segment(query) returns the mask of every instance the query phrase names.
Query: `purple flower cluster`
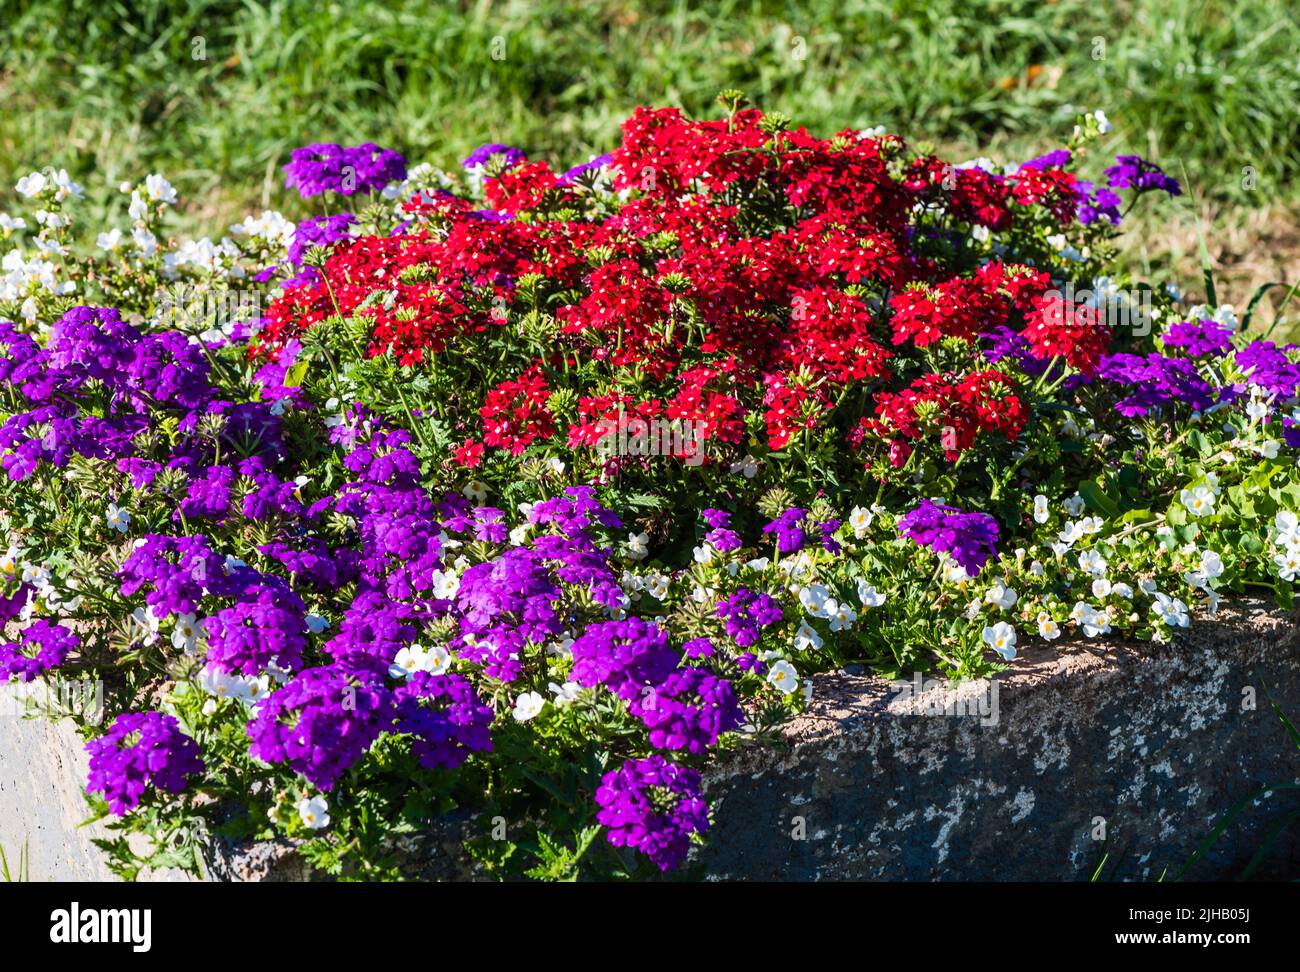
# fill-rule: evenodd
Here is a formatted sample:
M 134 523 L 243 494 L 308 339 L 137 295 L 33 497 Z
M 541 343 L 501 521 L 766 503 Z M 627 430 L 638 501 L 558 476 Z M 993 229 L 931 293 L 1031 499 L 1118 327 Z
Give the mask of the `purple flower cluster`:
M 1115 408 L 1119 413 L 1128 417 L 1142 416 L 1176 405 L 1185 405 L 1195 412 L 1204 411 L 1216 401 L 1216 390 L 1200 376 L 1193 361 L 1183 358 L 1169 358 L 1154 352 L 1145 356 L 1121 353 L 1103 357 L 1097 373 L 1098 377 L 1124 387 L 1125 393 L 1116 403 Z
M 285 763 L 322 790 L 331 790 L 336 782 L 368 749 L 381 734 L 393 727 L 396 713 L 393 697 L 378 672 L 361 669 L 345 670 L 337 665 L 305 669 L 264 700 L 247 726 L 251 755 L 267 763 Z
M 660 685 L 678 665 L 678 655 L 669 644 L 667 634 L 653 622 L 632 617 L 624 620 L 592 623 L 574 642 L 571 648 L 575 664 L 572 671 L 572 678 L 585 687 L 603 685 L 624 699 L 631 700 L 642 694 L 644 690 Z
M 382 149 L 372 143 L 349 147 L 331 143 L 309 145 L 294 149 L 291 154 L 291 161 L 282 167 L 287 174 L 286 187 L 297 189 L 302 197 L 307 198 L 329 192 L 335 192 L 346 196 L 380 190 L 390 183 L 405 180 L 407 173 L 404 157 L 394 150 Z
M 327 246 L 353 237 L 348 228 L 358 221 L 352 213 L 343 212 L 335 215 L 314 217 L 298 223 L 287 252 L 287 260 L 296 267 L 301 267 L 303 257 L 309 248 L 315 246 Z
M 803 527 L 804 520 L 809 511 L 801 508 L 789 508 L 774 520 L 763 527 L 763 533 L 776 535 L 778 553 L 785 554 L 795 553 L 802 549 L 808 537 Z
M 1106 168 L 1105 173 L 1110 186 L 1115 189 L 1124 188 L 1131 188 L 1139 192 L 1162 190 L 1173 196 L 1182 195 L 1181 187 L 1177 180 L 1167 175 L 1159 166 L 1136 155 L 1122 155 L 1116 157 L 1116 165 Z
M 481 700 L 468 680 L 457 674 L 433 675 L 427 672 L 417 672 L 409 681 L 398 687 L 395 693 L 398 716 L 397 731 L 415 734 L 413 750 L 421 765 L 428 769 L 453 769 L 461 765 L 472 752 L 487 752 L 492 750 L 490 727 L 493 720 L 493 710 Z
M 663 872 L 679 866 L 689 852 L 690 836 L 709 830 L 708 809 L 701 796 L 699 774 L 654 755 L 642 760 L 629 760 L 618 769 L 605 774 L 596 793 L 596 801 L 600 808 L 596 820 L 607 828 L 607 838 L 611 844 L 640 850 Z
M 88 793 L 102 793 L 113 813 L 122 815 L 136 807 L 150 785 L 174 795 L 185 790 L 187 776 L 203 773 L 205 767 L 196 742 L 182 731 L 175 717 L 156 711 L 123 714 L 118 716 L 106 734 L 87 743 L 85 748 L 89 756 Z
M 737 728 L 745 721 L 730 682 L 703 668 L 691 667 L 674 671 L 658 685 L 641 693 L 630 701 L 629 710 L 648 728 L 650 744 L 658 749 L 681 750 L 697 755 L 716 744 L 720 734 Z
M 1232 346 L 1232 328 L 1210 321 L 1184 321 L 1173 324 L 1161 337 L 1162 343 L 1168 348 L 1178 348 L 1192 358 L 1198 358 L 1208 356 L 1223 356 Z
M 462 168 L 473 169 L 482 166 L 497 155 L 502 156 L 502 168 L 507 170 L 525 159 L 525 155 L 520 149 L 498 143 L 487 143 L 476 148 L 461 163 Z
M 783 616 L 781 605 L 766 593 L 755 593 L 742 586 L 726 600 L 716 604 L 716 616 L 725 619 L 726 634 L 740 647 L 750 647 L 760 639 L 763 628 L 780 621 Z
M 255 676 L 272 668 L 292 672 L 302 667 L 305 644 L 305 607 L 298 595 L 277 579 L 268 577 L 265 581 L 250 585 L 241 592 L 239 600 L 206 619 L 208 650 L 204 661 L 224 672 Z
M 1295 346 L 1289 345 L 1282 349 L 1269 341 L 1256 341 L 1235 353 L 1234 359 L 1236 364 L 1247 376 L 1247 383 L 1273 396 L 1285 400 L 1295 396 L 1300 385 L 1300 363 L 1293 363 L 1286 352 Z
M 80 638 L 63 625 L 38 618 L 21 631 L 17 641 L 0 643 L 0 682 L 16 677 L 22 682 L 29 682 L 45 672 L 62 665 L 70 653 L 80 645 Z
M 999 531 L 997 521 L 986 514 L 975 512 L 965 512 L 950 506 L 938 504 L 924 498 L 919 505 L 898 520 L 898 532 L 918 544 L 949 555 L 972 576 L 976 576 L 996 550 Z
M 719 552 L 724 553 L 736 550 L 742 546 L 740 535 L 730 528 L 730 522 L 731 514 L 721 510 L 709 508 L 702 511 L 702 517 L 712 529 L 703 538 Z

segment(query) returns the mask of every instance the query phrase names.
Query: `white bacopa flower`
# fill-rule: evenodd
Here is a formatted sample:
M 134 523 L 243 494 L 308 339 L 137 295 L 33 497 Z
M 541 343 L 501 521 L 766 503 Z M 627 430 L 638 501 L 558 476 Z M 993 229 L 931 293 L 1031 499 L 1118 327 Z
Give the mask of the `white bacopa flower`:
M 646 579 L 645 586 L 646 592 L 656 599 L 661 601 L 665 600 L 669 592 L 670 582 L 669 578 L 665 575 L 657 573 Z
M 829 588 L 821 584 L 813 584 L 801 589 L 798 596 L 801 604 L 809 615 L 821 618 L 827 618 L 829 613 L 828 606 L 834 604 Z
M 1261 456 L 1268 459 L 1277 459 L 1280 448 L 1280 443 L 1274 439 L 1269 439 L 1260 444 L 1258 451 Z
M 1189 489 L 1183 489 L 1178 498 L 1189 514 L 1200 517 L 1213 514 L 1215 505 L 1215 492 L 1208 486 L 1202 485 Z
M 132 241 L 137 251 L 141 256 L 150 257 L 157 251 L 157 240 L 154 234 L 146 228 L 137 227 L 132 232 Z
M 1038 626 L 1039 637 L 1050 641 L 1059 638 L 1061 634 L 1061 630 L 1057 622 L 1046 612 L 1040 612 L 1036 619 Z
M 630 557 L 636 560 L 642 560 L 648 555 L 649 545 L 649 537 L 648 533 L 630 533 L 627 544 Z
M 477 480 L 473 480 L 465 486 L 462 492 L 467 498 L 476 503 L 481 503 L 487 498 L 488 492 L 487 486 L 481 481 Z
M 132 620 L 142 631 L 142 642 L 146 647 L 154 644 L 158 639 L 160 619 L 154 614 L 151 605 L 143 608 L 136 608 L 131 615 Z
M 128 511 L 117 506 L 115 503 L 108 504 L 105 518 L 107 524 L 110 528 L 122 533 L 126 532 L 129 526 L 131 517 Z
M 20 178 L 15 186 L 16 192 L 28 198 L 36 198 L 45 187 L 47 182 L 45 175 L 40 172 L 33 172 L 28 175 Z
M 1255 422 L 1260 422 L 1268 415 L 1268 407 L 1267 403 L 1256 398 L 1252 398 L 1246 405 L 1245 410 L 1248 417 Z
M 1050 517 L 1050 511 L 1047 498 L 1044 494 L 1038 494 L 1034 496 L 1033 505 L 1033 517 L 1034 521 L 1040 524 L 1045 523 Z
M 942 575 L 945 582 L 950 583 L 959 584 L 969 579 L 969 574 L 965 567 L 955 561 L 950 559 L 946 559 L 942 566 Z
M 819 650 L 823 645 L 823 640 L 816 630 L 805 621 L 801 621 L 800 626 L 796 631 L 793 641 L 794 646 L 798 651 Z
M 1098 610 L 1086 605 L 1078 621 L 1085 635 L 1090 638 L 1111 633 L 1110 614 L 1104 610 Z
M 1088 550 L 1079 554 L 1078 563 L 1081 570 L 1095 577 L 1100 577 L 1105 575 L 1108 566 L 1107 562 L 1100 552 L 1096 550 Z
M 121 229 L 115 228 L 108 231 L 99 233 L 96 240 L 96 244 L 98 248 L 111 252 L 120 249 L 122 242 L 123 235 Z
M 857 619 L 857 614 L 849 605 L 830 600 L 826 604 L 831 630 L 837 632 L 850 628 Z
M 1092 117 L 1096 120 L 1099 133 L 1104 135 L 1112 131 L 1113 126 L 1105 114 L 1104 110 L 1098 109 L 1092 113 Z
M 1189 623 L 1189 617 L 1187 605 L 1179 599 L 1170 597 L 1164 594 L 1157 594 L 1151 609 L 1168 627 L 1187 627 Z
M 1077 492 L 1064 501 L 1064 506 L 1068 514 L 1072 517 L 1078 517 L 1083 511 L 1086 505 L 1084 500 L 1080 494 Z
M 146 194 L 150 200 L 161 203 L 173 204 L 177 202 L 177 195 L 174 188 L 167 179 L 160 175 L 151 174 L 146 177 L 144 184 Z
M 171 638 L 174 647 L 187 654 L 193 654 L 198 641 L 203 633 L 203 628 L 194 613 L 181 613 L 174 615 L 174 627 Z
M 986 593 L 984 599 L 986 603 L 997 606 L 1000 610 L 1009 610 L 1018 602 L 1018 593 L 1003 582 L 996 582 Z
M 329 826 L 330 820 L 327 800 L 322 794 L 300 800 L 297 806 L 298 813 L 303 825 L 312 830 L 319 830 Z
M 1016 657 L 1016 633 L 1013 627 L 1005 622 L 999 622 L 994 625 L 985 627 L 982 633 L 982 640 L 1002 656 L 1005 660 L 1010 661 Z
M 1293 544 L 1300 539 L 1300 518 L 1293 512 L 1284 510 L 1277 513 L 1274 520 L 1274 524 L 1277 535 L 1276 539 L 1278 543 L 1289 545 Z
M 1209 579 L 1215 579 L 1222 575 L 1224 568 L 1223 562 L 1221 556 L 1216 552 L 1210 550 L 1206 550 L 1201 554 L 1200 563 L 1200 573 Z
M 797 670 L 789 661 L 783 660 L 771 665 L 765 680 L 784 694 L 789 695 L 799 688 L 800 682 Z
M 548 683 L 548 688 L 555 697 L 555 704 L 559 706 L 571 704 L 577 701 L 582 687 L 575 681 L 566 681 L 560 685 L 554 682 Z
M 730 471 L 733 475 L 739 473 L 748 479 L 752 479 L 756 475 L 758 468 L 757 462 L 752 455 L 747 454 L 744 458 L 737 462 L 731 464 Z
M 1111 582 L 1107 579 L 1102 577 L 1094 579 L 1091 585 L 1092 594 L 1099 599 L 1103 599 L 1109 595 L 1113 589 Z
M 855 505 L 849 516 L 849 524 L 853 531 L 856 538 L 861 540 L 866 534 L 874 519 L 874 514 L 871 510 Z
M 1274 556 L 1273 560 L 1278 568 L 1280 579 L 1290 582 L 1294 581 L 1300 569 L 1300 549 L 1293 547 L 1288 547 L 1285 553 Z
M 870 585 L 864 580 L 859 580 L 857 589 L 859 598 L 863 606 L 866 608 L 878 607 L 884 604 L 887 596 L 879 592 L 874 586 Z
M 513 718 L 519 722 L 526 722 L 536 717 L 542 710 L 546 703 L 545 697 L 536 692 L 530 691 L 523 693 L 517 697 L 512 713 Z

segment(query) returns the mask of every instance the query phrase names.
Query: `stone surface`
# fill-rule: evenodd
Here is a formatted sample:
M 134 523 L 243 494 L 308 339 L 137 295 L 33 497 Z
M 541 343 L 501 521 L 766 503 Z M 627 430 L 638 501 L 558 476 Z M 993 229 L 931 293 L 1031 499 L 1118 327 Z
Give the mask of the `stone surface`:
M 784 752 L 743 749 L 710 774 L 706 782 L 716 817 L 710 847 L 698 856 L 715 879 L 1087 880 L 1106 856 L 1105 878 L 1154 879 L 1183 867 L 1226 810 L 1264 784 L 1300 781 L 1300 752 L 1268 704 L 1265 685 L 1287 715 L 1300 723 L 1300 632 L 1295 618 L 1259 602 L 1240 601 L 1213 623 L 1200 622 L 1171 645 L 1125 645 L 1112 642 L 1029 647 L 996 682 L 971 684 L 958 694 L 968 715 L 940 714 L 944 696 L 901 691 L 878 678 L 829 675 L 816 678 L 812 708 L 786 730 Z M 1267 831 L 1300 809 L 1300 798 L 1284 790 L 1247 811 L 1188 873 L 1193 879 L 1235 878 L 1264 843 Z M 1277 844 L 1257 876 L 1300 877 L 1299 821 Z
M 874 677 L 836 673 L 816 677 L 812 707 L 784 731 L 779 749 L 750 744 L 729 755 L 706 779 L 715 817 L 711 845 L 695 856 L 714 879 L 1087 880 L 1105 858 L 1104 877 L 1153 880 L 1182 866 L 1227 810 L 1265 783 L 1300 782 L 1300 752 L 1270 708 L 1266 686 L 1285 713 L 1300 722 L 1300 627 L 1296 619 L 1261 602 L 1239 601 L 1216 620 L 1200 622 L 1170 646 L 1108 642 L 1021 646 L 1021 656 L 994 683 L 972 683 L 953 693 L 912 683 L 906 692 Z M 70 723 L 20 719 L 8 711 L 0 722 L 0 841 L 12 864 L 26 841 L 33 879 L 103 879 L 109 876 L 89 838 L 103 833 L 96 825 L 82 829 L 84 758 Z M 1189 873 L 1201 879 L 1235 878 L 1264 842 L 1268 831 L 1300 809 L 1300 796 L 1282 791 L 1248 809 Z M 219 880 L 304 880 L 311 877 L 289 842 L 241 846 L 213 845 L 208 877 Z M 469 823 L 457 819 L 402 848 L 413 875 L 426 880 L 473 878 L 474 870 L 456 848 Z M 1274 846 L 1258 877 L 1300 877 L 1300 820 Z

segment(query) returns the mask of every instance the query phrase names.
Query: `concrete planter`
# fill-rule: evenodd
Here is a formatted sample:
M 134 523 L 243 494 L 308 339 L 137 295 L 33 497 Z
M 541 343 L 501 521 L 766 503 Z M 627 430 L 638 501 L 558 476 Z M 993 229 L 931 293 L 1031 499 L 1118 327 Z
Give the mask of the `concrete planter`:
M 1213 621 L 1202 621 L 1171 646 L 1125 645 L 1107 641 L 1024 648 L 1011 670 L 992 683 L 973 683 L 955 693 L 913 681 L 905 689 L 874 677 L 837 673 L 817 677 L 812 708 L 786 729 L 783 748 L 744 747 L 710 772 L 707 782 L 715 817 L 711 845 L 696 856 L 714 879 L 1021 880 L 1084 880 L 1106 856 L 1108 876 L 1152 880 L 1179 870 L 1228 809 L 1264 784 L 1300 781 L 1300 753 L 1269 706 L 1265 688 L 1293 720 L 1300 716 L 1300 629 L 1296 619 L 1261 602 L 1241 600 Z M 95 828 L 81 829 L 84 761 L 70 725 L 8 718 L 0 726 L 0 842 L 12 859 L 27 840 L 33 879 L 94 879 L 108 876 L 91 842 Z M 1272 830 L 1300 807 L 1300 797 L 1286 792 L 1258 800 L 1191 870 L 1200 879 L 1234 879 Z M 209 876 L 223 880 L 302 880 L 309 876 L 289 845 L 213 848 Z M 464 821 L 438 828 L 410 852 L 414 872 L 425 878 L 469 878 L 474 873 L 455 852 Z M 1300 822 L 1275 842 L 1258 876 L 1300 876 Z

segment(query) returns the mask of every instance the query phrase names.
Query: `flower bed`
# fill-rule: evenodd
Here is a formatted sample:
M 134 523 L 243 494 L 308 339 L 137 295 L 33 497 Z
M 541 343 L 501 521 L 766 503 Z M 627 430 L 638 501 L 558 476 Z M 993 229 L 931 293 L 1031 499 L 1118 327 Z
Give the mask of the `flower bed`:
M 17 185 L 32 213 L 0 223 L 18 238 L 0 277 L 3 516 L 12 543 L 3 563 L 2 677 L 102 681 L 106 720 L 86 718 L 90 800 L 121 836 L 104 844 L 120 873 L 192 863 L 197 840 L 291 838 L 320 873 L 372 879 L 403 875 L 395 843 L 458 807 L 483 824 L 466 849 L 485 873 L 546 878 L 649 876 L 676 868 L 711 826 L 699 775 L 718 752 L 767 739 L 808 704 L 812 673 L 857 663 L 889 676 L 930 668 L 962 680 L 1013 665 L 1019 640 L 1115 635 L 1163 641 L 1229 592 L 1262 586 L 1288 605 L 1300 559 L 1300 474 L 1294 456 L 1299 350 L 1248 336 L 1254 310 L 1183 305 L 1172 288 L 1132 282 L 1113 266 L 1113 239 L 1137 196 L 1179 194 L 1179 184 L 1137 156 L 1094 165 L 1087 150 L 1105 115 L 1084 116 L 1066 146 L 1019 165 L 947 164 L 879 131 L 818 137 L 726 95 L 722 119 L 692 122 L 673 109 L 638 109 L 614 152 L 559 174 L 508 145 L 484 145 L 453 176 L 373 146 L 299 148 L 285 167 L 288 183 L 325 210 L 296 224 L 267 211 L 218 240 L 172 241 L 166 227 L 176 194 L 159 175 L 129 186 L 131 229 L 99 232 L 92 248 L 74 229 L 79 188 L 60 173 L 33 173 Z

